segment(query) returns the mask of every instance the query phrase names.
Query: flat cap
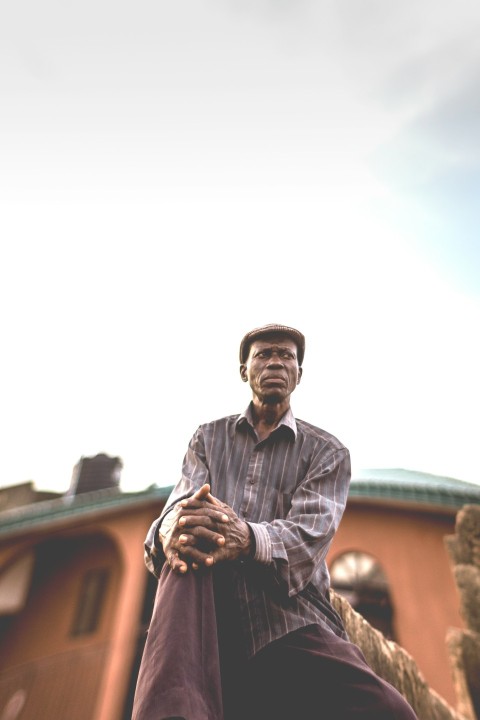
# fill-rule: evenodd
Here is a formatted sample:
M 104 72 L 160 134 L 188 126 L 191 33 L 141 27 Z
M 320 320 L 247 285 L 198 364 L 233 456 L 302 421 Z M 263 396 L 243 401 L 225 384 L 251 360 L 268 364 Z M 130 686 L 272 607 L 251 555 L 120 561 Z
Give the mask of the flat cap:
M 269 324 L 252 330 L 245 335 L 241 341 L 239 354 L 241 363 L 244 363 L 247 359 L 251 343 L 260 337 L 270 334 L 282 334 L 288 336 L 296 343 L 298 351 L 298 364 L 302 366 L 305 350 L 305 337 L 300 331 L 288 326 L 276 324 Z

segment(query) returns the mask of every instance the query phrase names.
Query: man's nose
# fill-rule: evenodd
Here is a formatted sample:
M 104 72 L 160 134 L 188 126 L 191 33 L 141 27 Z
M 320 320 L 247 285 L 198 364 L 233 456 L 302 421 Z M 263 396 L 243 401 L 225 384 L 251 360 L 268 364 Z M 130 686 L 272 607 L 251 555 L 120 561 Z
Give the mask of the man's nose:
M 283 366 L 283 363 L 281 357 L 278 353 L 272 353 L 269 359 L 268 366 L 274 365 L 278 365 Z

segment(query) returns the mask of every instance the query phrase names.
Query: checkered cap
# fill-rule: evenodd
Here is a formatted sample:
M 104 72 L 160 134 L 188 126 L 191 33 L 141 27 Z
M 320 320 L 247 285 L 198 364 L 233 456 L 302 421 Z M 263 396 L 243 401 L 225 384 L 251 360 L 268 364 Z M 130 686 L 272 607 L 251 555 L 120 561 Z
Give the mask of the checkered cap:
M 265 335 L 274 333 L 287 335 L 296 343 L 298 352 L 298 364 L 302 366 L 305 350 L 305 337 L 301 332 L 293 328 L 284 325 L 274 324 L 269 324 L 252 330 L 245 335 L 241 341 L 239 354 L 241 363 L 245 362 L 248 356 L 250 346 L 253 341 Z

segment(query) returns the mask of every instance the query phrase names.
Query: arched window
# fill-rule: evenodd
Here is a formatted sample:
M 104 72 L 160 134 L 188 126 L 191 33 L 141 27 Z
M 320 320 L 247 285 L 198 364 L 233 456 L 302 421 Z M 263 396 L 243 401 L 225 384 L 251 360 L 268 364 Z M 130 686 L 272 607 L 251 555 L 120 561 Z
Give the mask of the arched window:
M 393 607 L 391 601 L 387 577 L 377 560 L 371 555 L 357 551 L 349 551 L 335 558 L 330 567 L 331 583 L 333 589 L 348 600 L 352 607 L 364 617 L 371 625 L 379 630 L 389 639 L 394 639 L 393 616 Z

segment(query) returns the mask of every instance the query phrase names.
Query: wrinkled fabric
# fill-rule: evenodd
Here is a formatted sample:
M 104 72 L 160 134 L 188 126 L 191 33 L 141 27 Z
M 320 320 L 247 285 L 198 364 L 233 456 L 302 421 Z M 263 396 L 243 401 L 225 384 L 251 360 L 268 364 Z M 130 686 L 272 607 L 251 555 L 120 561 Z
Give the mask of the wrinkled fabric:
M 161 571 L 152 615 L 138 677 L 132 715 L 132 720 L 162 720 L 173 717 L 179 717 L 188 720 L 223 720 L 219 659 L 212 573 L 208 571 L 190 572 L 184 575 L 175 575 L 166 563 Z

